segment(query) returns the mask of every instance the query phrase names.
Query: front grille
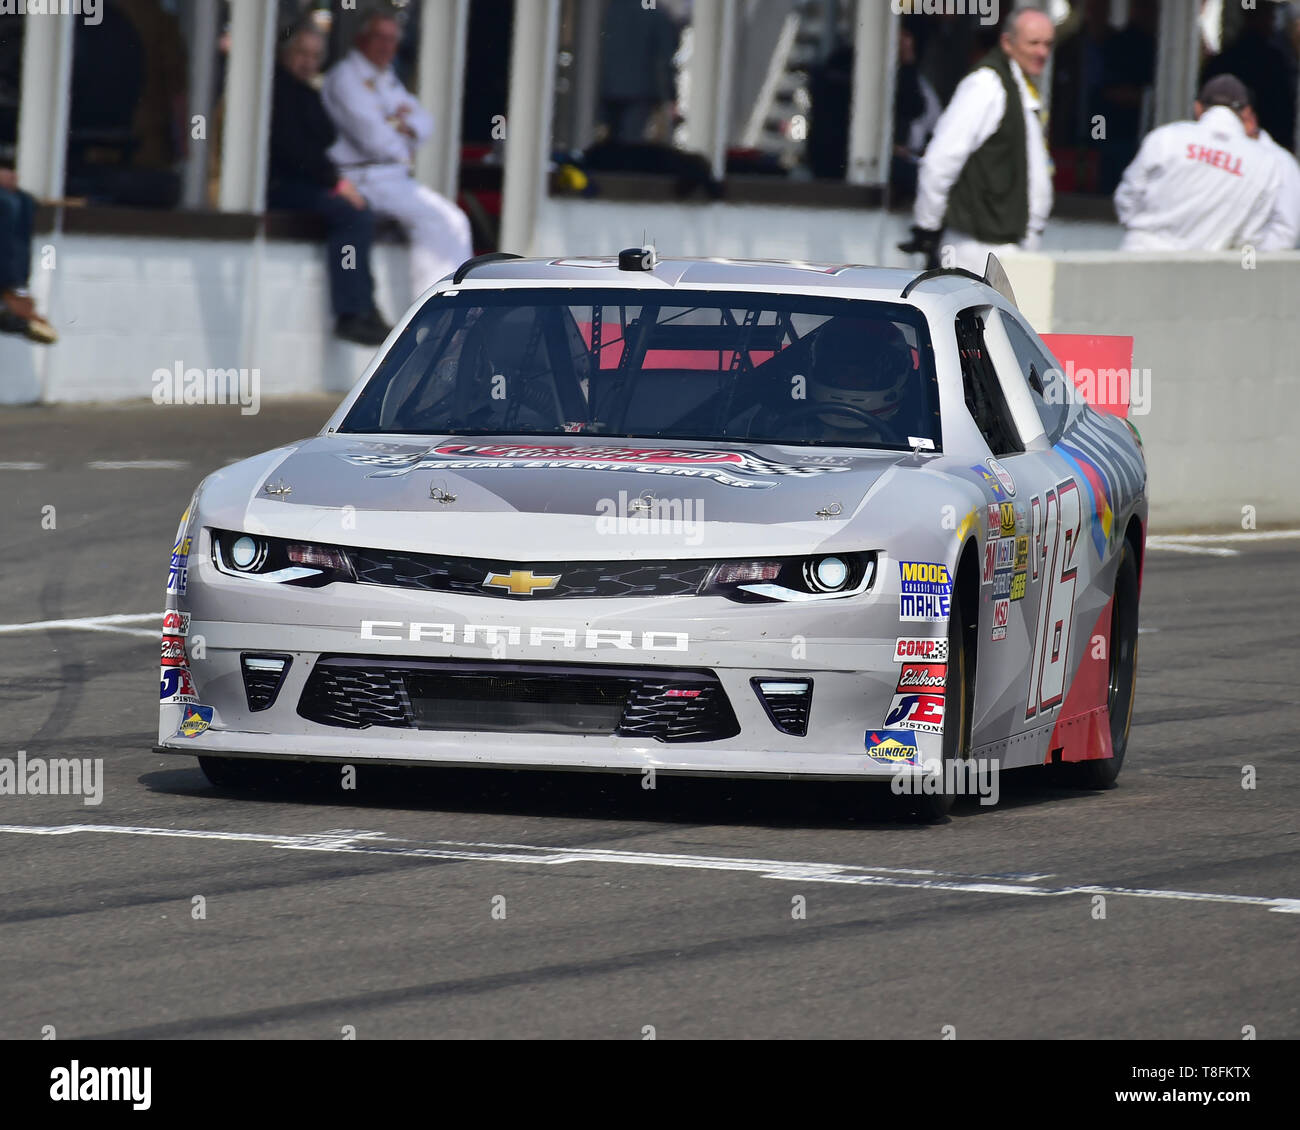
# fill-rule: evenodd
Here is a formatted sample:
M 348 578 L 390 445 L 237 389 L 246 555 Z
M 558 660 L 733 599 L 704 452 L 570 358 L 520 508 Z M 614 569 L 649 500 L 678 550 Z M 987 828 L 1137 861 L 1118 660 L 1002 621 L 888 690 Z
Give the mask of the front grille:
M 344 664 L 333 661 L 321 661 L 310 675 L 299 702 L 298 712 L 301 716 L 323 724 L 353 728 L 374 726 L 410 727 L 411 707 L 401 673 L 383 668 Z
M 639 736 L 669 742 L 710 740 L 739 734 L 739 726 L 721 684 L 713 678 L 707 683 L 685 685 L 676 681 L 647 681 L 640 684 L 628 699 L 619 732 L 627 736 Z M 684 692 L 674 696 L 673 691 Z
M 241 670 L 249 712 L 258 712 L 268 709 L 274 704 L 292 662 L 291 657 L 285 655 L 241 654 Z
M 751 679 L 751 683 L 772 724 L 784 733 L 794 736 L 806 736 L 814 682 L 810 679 L 783 679 L 776 677 L 756 677 Z
M 531 571 L 540 575 L 559 575 L 560 579 L 553 589 L 537 589 L 524 599 L 537 600 L 562 598 L 674 596 L 695 595 L 714 564 L 710 561 L 624 561 L 564 563 L 510 562 L 352 547 L 346 550 L 359 583 L 509 598 L 515 595 L 504 588 L 484 588 L 484 582 L 490 573 L 507 575 L 514 571 Z
M 424 730 L 614 735 L 666 742 L 709 741 L 735 736 L 740 731 L 732 707 L 714 673 L 707 671 L 436 660 L 403 660 L 338 656 L 321 658 L 309 677 L 298 706 L 298 714 L 322 725 L 353 728 L 375 725 Z

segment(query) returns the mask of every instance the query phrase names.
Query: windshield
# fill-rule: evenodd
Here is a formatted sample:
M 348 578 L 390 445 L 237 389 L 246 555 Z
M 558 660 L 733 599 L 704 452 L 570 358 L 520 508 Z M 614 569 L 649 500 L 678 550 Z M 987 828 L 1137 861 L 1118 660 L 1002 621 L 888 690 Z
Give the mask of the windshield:
M 472 291 L 431 298 L 406 328 L 355 402 L 339 430 L 347 433 L 511 435 L 589 435 L 602 437 L 722 440 L 940 450 L 938 399 L 931 348 L 922 313 L 903 304 L 771 294 L 554 288 Z

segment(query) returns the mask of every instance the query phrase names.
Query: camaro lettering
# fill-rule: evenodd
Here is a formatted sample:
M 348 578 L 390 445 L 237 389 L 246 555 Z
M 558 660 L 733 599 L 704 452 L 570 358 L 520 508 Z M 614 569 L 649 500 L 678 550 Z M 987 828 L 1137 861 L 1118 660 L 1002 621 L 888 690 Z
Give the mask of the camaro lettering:
M 361 621 L 361 639 L 385 642 L 427 642 L 495 645 L 499 642 L 518 647 L 523 639 L 523 627 L 469 624 L 458 627 L 452 624 L 370 620 Z M 689 648 L 689 634 L 684 632 L 650 631 L 635 633 L 629 630 L 587 629 L 583 632 L 570 628 L 536 626 L 528 629 L 528 646 L 558 646 L 570 649 L 596 650 L 603 647 L 626 650 L 686 652 Z

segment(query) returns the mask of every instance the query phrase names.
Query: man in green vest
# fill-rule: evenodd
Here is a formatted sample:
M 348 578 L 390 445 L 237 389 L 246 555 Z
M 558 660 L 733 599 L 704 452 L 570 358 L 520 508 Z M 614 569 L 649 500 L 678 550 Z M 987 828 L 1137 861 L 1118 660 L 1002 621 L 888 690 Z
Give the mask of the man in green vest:
M 925 254 L 927 267 L 956 265 L 982 275 L 990 251 L 1000 256 L 1017 249 L 1032 250 L 1038 246 L 1052 206 L 1051 165 L 1046 143 L 1045 102 L 1038 89 L 1054 43 L 1054 24 L 1043 12 L 1024 8 L 1007 18 L 999 43 L 958 85 L 921 161 L 911 240 L 899 245 L 900 250 Z

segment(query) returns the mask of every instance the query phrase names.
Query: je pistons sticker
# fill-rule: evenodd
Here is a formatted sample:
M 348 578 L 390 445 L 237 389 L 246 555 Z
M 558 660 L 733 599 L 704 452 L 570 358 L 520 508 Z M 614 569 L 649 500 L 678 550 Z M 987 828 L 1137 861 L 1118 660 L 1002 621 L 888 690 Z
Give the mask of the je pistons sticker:
M 748 452 L 736 451 L 572 445 L 445 443 L 422 453 L 404 454 L 366 453 L 339 456 L 353 465 L 374 468 L 371 478 L 395 477 L 428 469 L 461 470 L 535 468 L 557 470 L 585 470 L 627 472 L 709 479 L 729 487 L 766 489 L 776 484 L 763 478 L 773 476 L 812 476 L 847 471 L 850 467 L 827 464 L 785 464 L 762 459 Z
M 886 726 L 939 734 L 943 733 L 945 699 L 941 694 L 927 694 L 907 693 L 895 695 L 885 721 Z
M 176 703 L 191 704 L 198 701 L 191 675 L 187 667 L 162 667 L 160 683 L 160 704 Z

